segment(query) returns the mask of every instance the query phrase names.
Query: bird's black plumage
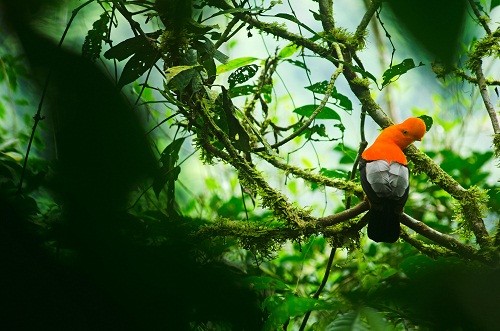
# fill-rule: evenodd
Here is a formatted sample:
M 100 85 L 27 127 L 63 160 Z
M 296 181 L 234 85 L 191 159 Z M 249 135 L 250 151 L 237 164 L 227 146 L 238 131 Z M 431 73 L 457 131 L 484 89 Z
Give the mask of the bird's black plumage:
M 367 164 L 370 162 L 380 162 L 378 161 L 367 161 L 361 158 L 359 167 L 362 187 L 368 198 L 370 205 L 370 210 L 365 214 L 363 218 L 368 221 L 368 234 L 369 238 L 377 242 L 383 242 L 392 243 L 398 240 L 400 232 L 400 218 L 405 204 L 408 198 L 409 188 L 408 182 L 399 183 L 399 185 L 405 185 L 406 187 L 401 195 L 401 188 L 387 186 L 383 192 L 368 180 L 367 171 Z M 388 172 L 384 174 L 388 180 L 393 179 L 395 175 Z M 406 171 L 408 171 L 406 165 L 401 165 Z

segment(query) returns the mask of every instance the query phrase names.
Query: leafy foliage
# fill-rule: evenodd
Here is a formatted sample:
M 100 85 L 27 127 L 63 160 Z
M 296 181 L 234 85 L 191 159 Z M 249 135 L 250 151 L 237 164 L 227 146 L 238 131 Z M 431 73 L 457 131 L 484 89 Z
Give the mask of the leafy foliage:
M 487 108 L 495 99 L 492 87 L 498 85 L 498 77 L 482 77 L 480 71 L 496 65 L 498 29 L 487 17 L 498 2 L 470 1 L 412 4 L 408 1 L 369 2 L 355 31 L 341 26 L 337 18 L 346 8 L 339 4 L 334 17 L 327 1 L 300 2 L 190 1 L 88 1 L 75 8 L 67 28 L 78 33 L 72 24 L 91 16 L 92 27 L 85 36 L 80 55 L 66 45 L 59 47 L 53 43 L 55 29 L 38 29 L 37 24 L 47 18 L 24 16 L 41 5 L 35 0 L 25 2 L 0 1 L 13 42 L 0 46 L 0 231 L 6 283 L 12 285 L 3 299 L 10 303 L 6 325 L 14 329 L 78 327 L 84 329 L 118 328 L 123 329 L 266 330 L 287 329 L 318 330 L 493 329 L 499 323 L 495 309 L 498 291 L 500 183 L 495 176 L 495 153 L 474 141 L 467 148 L 457 145 L 469 128 L 476 136 L 480 130 L 471 127 L 483 108 L 474 99 L 478 94 Z M 422 99 L 419 76 L 433 69 L 437 75 L 436 83 L 427 87 L 457 92 L 457 105 L 435 92 L 435 106 L 410 110 L 426 122 L 425 155 L 413 146 L 406 150 L 412 175 L 410 194 L 403 219 L 403 239 L 393 245 L 376 244 L 365 238 L 361 215 L 366 209 L 357 173 L 357 160 L 365 145 L 365 123 L 372 119 L 382 127 L 392 121 L 386 113 L 401 119 L 410 113 L 402 99 L 417 103 Z M 470 29 L 468 38 L 460 38 L 465 10 L 476 17 L 466 23 L 483 29 Z M 441 63 L 417 62 L 419 46 Z M 371 58 L 382 58 L 380 91 L 375 65 Z M 257 40 L 266 44 L 267 56 L 253 48 Z M 382 45 L 388 41 L 394 48 L 389 60 Z M 465 120 L 450 110 L 467 109 Z M 26 311 L 37 312 L 22 320 L 16 315 Z M 402 62 L 392 66 L 394 54 L 404 56 Z M 400 40 L 414 38 L 407 50 Z M 38 86 L 35 99 L 29 94 L 32 86 Z M 462 43 L 463 55 L 454 46 Z

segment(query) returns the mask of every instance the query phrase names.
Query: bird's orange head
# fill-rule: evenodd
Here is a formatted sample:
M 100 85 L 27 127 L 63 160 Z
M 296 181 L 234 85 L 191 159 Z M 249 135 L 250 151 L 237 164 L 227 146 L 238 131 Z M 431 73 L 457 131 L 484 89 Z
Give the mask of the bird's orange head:
M 426 127 L 425 123 L 422 119 L 414 117 L 410 117 L 403 122 L 389 127 L 382 131 L 378 139 L 383 139 L 383 140 L 392 142 L 399 146 L 401 149 L 405 149 L 409 145 L 415 141 L 420 141 L 426 132 Z
M 407 119 L 402 123 L 390 126 L 384 129 L 377 138 L 374 143 L 363 152 L 362 157 L 367 161 L 383 159 L 389 162 L 396 162 L 407 165 L 407 161 L 403 151 L 407 147 L 416 140 L 421 140 L 426 131 L 426 126 L 424 121 L 419 118 L 412 117 Z

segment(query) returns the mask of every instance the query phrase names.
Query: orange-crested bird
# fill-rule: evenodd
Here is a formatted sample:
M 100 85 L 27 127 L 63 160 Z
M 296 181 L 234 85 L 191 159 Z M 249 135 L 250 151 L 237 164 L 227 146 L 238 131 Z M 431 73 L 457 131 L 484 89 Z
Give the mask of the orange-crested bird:
M 368 237 L 377 242 L 383 242 L 392 243 L 398 240 L 400 233 L 400 224 L 399 220 L 408 197 L 409 189 L 409 173 L 406 157 L 402 151 L 414 141 L 420 141 L 426 132 L 425 122 L 419 118 L 412 117 L 399 124 L 390 126 L 384 129 L 372 144 L 362 154 L 359 167 L 362 186 L 370 204 L 370 208 L 363 218 L 368 221 Z

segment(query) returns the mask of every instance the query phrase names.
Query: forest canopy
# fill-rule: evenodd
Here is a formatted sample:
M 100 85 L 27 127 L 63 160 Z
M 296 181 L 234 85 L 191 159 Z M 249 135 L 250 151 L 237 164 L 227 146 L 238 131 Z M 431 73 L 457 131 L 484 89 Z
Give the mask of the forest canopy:
M 497 309 L 500 292 L 500 119 L 500 2 L 495 0 L 356 1 L 170 0 L 8 1 L 0 1 L 0 197 L 0 252 L 3 266 L 1 324 L 13 329 L 232 330 L 360 330 L 466 329 L 495 330 L 500 322 Z M 427 132 L 421 141 L 405 149 L 410 177 L 408 200 L 401 215 L 400 239 L 391 244 L 374 242 L 367 236 L 365 212 L 371 207 L 361 185 L 359 165 L 361 155 L 383 128 L 415 116 L 424 120 Z

